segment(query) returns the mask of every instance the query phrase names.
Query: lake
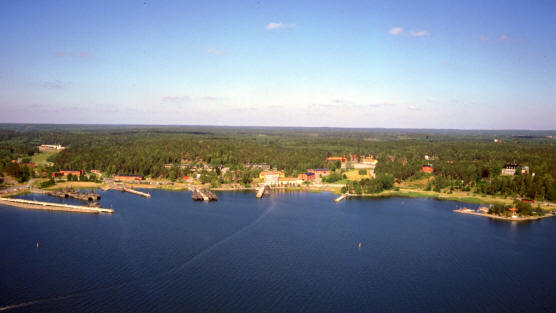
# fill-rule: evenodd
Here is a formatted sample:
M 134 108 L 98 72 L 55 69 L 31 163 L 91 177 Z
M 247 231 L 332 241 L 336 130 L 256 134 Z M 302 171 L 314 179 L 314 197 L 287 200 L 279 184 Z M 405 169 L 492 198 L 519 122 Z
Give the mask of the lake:
M 369 312 L 547 312 L 556 310 L 556 217 L 521 224 L 453 213 L 453 209 L 465 205 L 457 202 L 407 198 L 355 199 L 335 203 L 331 193 L 280 193 L 258 200 L 254 193 L 221 192 L 217 203 L 192 202 L 190 192 L 151 190 L 151 199 L 116 191 L 100 191 L 102 207 L 115 209 L 114 215 L 93 215 L 73 213 L 36 211 L 0 206 L 0 310 L 28 312 L 76 312 L 80 311 L 115 312 Z M 42 195 L 25 195 L 20 198 L 53 201 L 62 200 Z

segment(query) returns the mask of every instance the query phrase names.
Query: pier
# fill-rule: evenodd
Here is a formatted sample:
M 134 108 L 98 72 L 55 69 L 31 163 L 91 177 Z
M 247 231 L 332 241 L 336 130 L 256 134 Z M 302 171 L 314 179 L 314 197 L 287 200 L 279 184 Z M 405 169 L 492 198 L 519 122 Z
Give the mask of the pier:
M 131 188 L 123 187 L 122 190 L 123 191 L 127 192 L 141 196 L 148 198 L 151 198 L 151 195 L 148 193 L 143 192 L 132 189 Z
M 265 186 L 261 186 L 257 191 L 256 197 L 260 199 L 261 198 L 264 196 L 268 196 L 270 193 L 270 187 L 267 185 L 263 185 Z
M 208 189 L 204 188 L 193 188 L 192 190 L 193 194 L 192 195 L 192 199 L 196 201 L 216 201 L 218 200 L 216 194 Z
M 108 185 L 103 188 L 104 191 L 109 190 L 111 189 L 120 191 L 122 192 L 126 192 L 141 196 L 148 198 L 151 198 L 151 195 L 148 193 L 143 192 L 130 188 L 129 188 L 125 186 L 126 185 L 122 186 L 113 185 L 109 186 Z
M 98 207 L 73 205 L 45 202 L 36 201 L 19 199 L 8 198 L 4 198 L 0 197 L 0 204 L 5 205 L 29 209 L 56 211 L 74 212 L 83 213 L 92 213 L 96 214 L 101 213 L 106 213 L 111 214 L 115 211 L 112 209 L 107 209 Z
M 344 194 L 343 194 L 337 198 L 333 200 L 335 201 L 333 202 L 339 202 L 347 198 L 348 196 L 348 194 L 346 193 Z

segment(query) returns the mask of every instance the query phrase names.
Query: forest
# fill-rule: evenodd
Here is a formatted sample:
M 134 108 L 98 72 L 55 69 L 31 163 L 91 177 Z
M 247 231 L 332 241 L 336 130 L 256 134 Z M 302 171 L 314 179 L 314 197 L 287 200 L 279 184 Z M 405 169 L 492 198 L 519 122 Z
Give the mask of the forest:
M 326 157 L 354 154 L 369 154 L 377 158 L 376 178 L 349 183 L 346 187 L 371 193 L 393 188 L 396 183 L 433 177 L 425 188 L 432 190 L 461 190 L 485 194 L 514 195 L 534 199 L 556 200 L 556 142 L 551 131 L 469 131 L 445 130 L 298 128 L 178 126 L 52 125 L 0 124 L 0 172 L 24 181 L 33 175 L 33 171 L 11 160 L 29 158 L 38 152 L 39 144 L 60 144 L 68 148 L 48 159 L 54 166 L 42 170 L 47 173 L 61 169 L 100 170 L 106 175 L 121 174 L 135 174 L 158 178 L 174 179 L 191 173 L 197 165 L 205 164 L 215 168 L 228 167 L 230 171 L 222 175 L 216 171 L 202 173 L 202 181 L 207 182 L 216 181 L 220 183 L 234 182 L 249 183 L 258 174 L 258 170 L 243 168 L 245 163 L 267 163 L 291 176 L 304 172 L 309 168 L 338 168 L 339 164 L 325 161 Z M 510 176 L 500 176 L 501 169 L 507 162 L 529 167 L 529 173 Z M 425 163 L 434 166 L 433 174 L 422 173 L 421 168 Z M 338 169 L 328 180 L 339 180 L 343 177 Z

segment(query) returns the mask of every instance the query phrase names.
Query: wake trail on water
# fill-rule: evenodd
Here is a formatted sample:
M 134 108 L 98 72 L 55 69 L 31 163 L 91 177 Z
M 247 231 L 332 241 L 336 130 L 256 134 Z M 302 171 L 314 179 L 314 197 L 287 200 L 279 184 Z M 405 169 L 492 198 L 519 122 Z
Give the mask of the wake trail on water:
M 165 275 L 177 273 L 223 244 L 260 223 L 276 206 L 276 202 L 273 202 L 267 210 L 253 221 L 240 229 L 218 241 L 210 246 L 202 250 L 180 265 L 158 274 L 147 277 L 138 278 L 112 285 L 86 290 L 82 290 L 63 295 L 55 296 L 47 298 L 37 299 L 24 302 L 17 304 L 8 305 L 0 307 L 0 311 L 5 311 L 24 307 L 37 304 L 43 304 L 85 295 L 101 291 L 105 291 L 126 286 L 137 282 L 160 277 Z

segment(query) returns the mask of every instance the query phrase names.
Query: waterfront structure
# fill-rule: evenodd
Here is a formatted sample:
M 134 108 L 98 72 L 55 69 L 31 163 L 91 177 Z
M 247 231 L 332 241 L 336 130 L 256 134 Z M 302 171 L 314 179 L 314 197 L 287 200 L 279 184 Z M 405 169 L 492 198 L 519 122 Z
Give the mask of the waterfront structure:
M 434 172 L 434 167 L 433 169 L 432 165 L 428 164 L 429 165 L 423 165 L 422 167 L 422 171 L 426 173 L 430 173 Z

